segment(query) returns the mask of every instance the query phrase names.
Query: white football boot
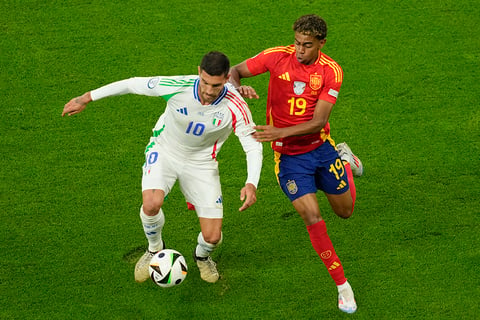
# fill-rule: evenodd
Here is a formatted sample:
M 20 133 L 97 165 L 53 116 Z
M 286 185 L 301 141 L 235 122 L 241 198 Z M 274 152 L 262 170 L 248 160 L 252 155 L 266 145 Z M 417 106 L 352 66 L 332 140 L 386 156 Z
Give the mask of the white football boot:
M 201 278 L 205 281 L 211 283 L 215 283 L 219 278 L 219 274 L 216 267 L 216 263 L 214 262 L 210 256 L 209 256 L 205 258 L 201 258 L 196 256 L 195 252 L 194 252 L 193 256 L 199 269 Z
M 136 263 L 134 275 L 135 277 L 135 281 L 141 283 L 141 282 L 145 282 L 149 277 L 150 279 L 149 270 L 149 265 L 152 258 L 155 254 L 155 252 L 150 252 L 148 249 Z
M 349 147 L 345 142 L 338 144 L 336 147 L 338 151 L 340 157 L 343 161 L 347 161 L 350 164 L 352 172 L 355 177 L 359 177 L 363 175 L 363 165 L 360 159 L 354 154 L 353 153 Z
M 149 265 L 152 258 L 158 251 L 154 252 L 152 252 L 147 249 L 145 253 L 142 256 L 137 262 L 136 264 L 134 273 L 135 281 L 141 283 L 141 282 L 145 282 L 149 277 L 150 279 L 149 269 Z M 166 248 L 165 242 L 163 240 L 162 242 L 163 247 L 160 251 Z
M 353 291 L 348 281 L 345 284 L 338 286 L 338 306 L 341 311 L 348 313 L 354 313 L 357 309 L 357 305 L 355 300 Z

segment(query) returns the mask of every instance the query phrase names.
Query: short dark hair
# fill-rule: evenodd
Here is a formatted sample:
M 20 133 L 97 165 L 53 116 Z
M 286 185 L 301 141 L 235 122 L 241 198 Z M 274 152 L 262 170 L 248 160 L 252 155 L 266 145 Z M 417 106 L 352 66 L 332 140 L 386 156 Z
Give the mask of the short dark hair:
M 227 56 L 221 52 L 215 51 L 211 51 L 204 56 L 201 62 L 200 69 L 212 76 L 228 75 L 230 68 L 230 62 Z
M 314 14 L 310 14 L 308 15 L 304 15 L 297 19 L 293 25 L 293 31 L 297 32 L 315 37 L 319 40 L 325 39 L 327 35 L 327 25 L 324 19 Z

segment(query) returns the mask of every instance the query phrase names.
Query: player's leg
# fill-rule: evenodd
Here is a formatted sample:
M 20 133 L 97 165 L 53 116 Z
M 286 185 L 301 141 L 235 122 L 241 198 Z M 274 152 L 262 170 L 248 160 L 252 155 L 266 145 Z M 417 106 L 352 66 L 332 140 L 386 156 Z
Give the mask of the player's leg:
M 138 261 L 135 267 L 135 281 L 140 282 L 146 281 L 149 277 L 148 266 L 153 255 L 165 247 L 162 237 L 162 231 L 165 221 L 165 217 L 162 208 L 165 197 L 175 182 L 175 174 L 168 164 L 168 157 L 164 151 L 163 156 L 159 158 L 160 150 L 154 147 L 150 151 L 146 153 L 146 161 L 143 168 L 144 174 L 142 180 L 142 192 L 143 204 L 140 210 L 140 217 L 142 224 L 144 233 L 148 242 L 148 248 L 144 254 Z
M 292 204 L 303 219 L 310 237 L 311 244 L 327 268 L 330 275 L 337 285 L 343 284 L 346 280 L 341 262 L 337 255 L 327 232 L 326 224 L 321 217 L 318 207 L 317 199 L 315 194 L 307 194 L 293 201 Z
M 200 272 L 201 278 L 206 281 L 212 283 L 216 282 L 219 278 L 219 274 L 215 263 L 211 257 L 211 253 L 222 243 L 222 219 L 206 218 L 199 217 L 201 231 L 198 236 L 197 241 L 197 245 L 194 251 L 193 255 Z
M 346 219 L 352 215 L 354 206 L 354 200 L 350 191 L 348 191 L 342 194 L 331 194 L 325 193 L 326 196 L 335 214 L 340 217 Z M 348 189 L 352 191 L 352 188 Z
M 352 171 L 352 167 L 350 163 L 342 159 L 342 163 L 344 168 L 344 172 L 343 176 L 346 175 L 347 177 L 349 192 L 345 192 L 342 194 L 330 194 L 326 193 L 327 197 L 332 208 L 336 214 L 340 217 L 344 218 L 348 218 L 353 214 L 356 197 L 356 189 L 354 181 L 354 175 Z M 363 172 L 363 164 L 361 167 L 361 172 Z
M 164 198 L 164 194 L 163 190 L 153 189 L 143 191 L 143 204 L 140 210 L 140 217 L 145 235 L 148 242 L 148 248 L 141 258 L 136 263 L 134 276 L 136 282 L 145 282 L 149 277 L 149 273 L 148 269 L 150 261 L 154 254 L 164 248 L 164 243 L 161 234 L 165 221 L 164 213 L 161 208 Z
M 155 189 L 151 189 L 142 191 L 143 204 L 140 210 L 140 216 L 145 234 L 149 245 L 148 250 L 151 252 L 156 252 L 164 249 L 163 241 L 161 235 L 162 230 L 165 222 L 165 218 L 162 207 L 165 196 L 165 192 L 163 190 Z
M 343 180 L 341 173 L 343 167 L 340 158 L 337 162 L 338 155 L 333 147 L 328 144 L 308 154 L 293 157 L 285 156 L 277 157 L 277 164 L 279 181 L 285 194 L 289 197 L 297 211 L 304 220 L 312 245 L 326 267 L 330 275 L 337 285 L 338 289 L 349 286 L 344 274 L 343 267 L 338 257 L 327 232 L 326 226 L 321 216 L 315 192 L 317 189 L 336 190 L 331 193 L 345 193 L 348 189 L 348 183 Z M 310 163 L 313 168 L 307 170 Z M 303 175 L 299 168 L 303 168 Z
M 198 217 L 201 231 L 197 238 L 197 245 L 193 252 L 193 256 L 199 269 L 201 278 L 206 281 L 211 283 L 216 282 L 219 278 L 219 274 L 216 267 L 216 263 L 211 259 L 211 254 L 220 244 L 222 240 L 223 203 L 218 169 L 218 165 L 214 160 L 200 164 L 191 165 L 187 164 L 183 172 L 179 177 L 179 185 L 187 201 L 194 207 Z
M 319 157 L 323 160 L 316 173 L 316 184 L 318 189 L 324 191 L 331 206 L 336 215 L 345 219 L 350 217 L 353 212 L 356 196 L 356 190 L 350 163 L 346 161 L 342 160 L 330 141 L 328 141 L 319 148 Z
M 342 218 L 346 218 L 350 217 L 353 211 L 355 199 L 355 187 L 353 183 L 353 178 L 349 163 L 345 163 L 337 156 L 333 152 L 332 145 L 326 144 L 323 149 L 323 158 L 328 159 L 317 171 L 316 178 L 317 187 L 324 191 L 335 213 Z M 335 251 L 328 235 L 326 226 L 322 221 L 314 225 L 308 226 L 309 232 L 312 239 L 312 243 L 316 243 L 317 247 L 316 250 L 324 262 L 328 269 L 337 286 L 338 294 L 338 306 L 341 311 L 349 313 L 355 312 L 357 308 L 353 291 L 349 283 L 345 277 L 343 267 Z
M 282 189 L 289 199 L 296 210 L 303 219 L 310 237 L 312 245 L 326 266 L 332 278 L 338 284 L 343 284 L 346 280 L 341 263 L 336 254 L 327 232 L 325 224 L 321 216 L 316 196 L 316 192 L 318 187 L 317 175 L 319 172 L 318 167 L 323 165 L 321 150 L 315 150 L 308 153 L 296 156 L 276 155 L 278 180 Z M 336 151 L 332 148 L 333 153 L 332 157 L 334 160 L 337 156 Z
M 356 311 L 356 304 L 352 290 L 345 276 L 343 266 L 336 252 L 328 234 L 325 222 L 321 218 L 318 208 L 317 198 L 315 194 L 307 194 L 291 202 L 302 217 L 306 225 L 307 230 L 309 234 L 311 243 L 317 253 L 326 267 L 331 277 L 337 286 L 339 294 L 338 299 L 338 305 L 340 309 L 345 312 L 352 313 Z

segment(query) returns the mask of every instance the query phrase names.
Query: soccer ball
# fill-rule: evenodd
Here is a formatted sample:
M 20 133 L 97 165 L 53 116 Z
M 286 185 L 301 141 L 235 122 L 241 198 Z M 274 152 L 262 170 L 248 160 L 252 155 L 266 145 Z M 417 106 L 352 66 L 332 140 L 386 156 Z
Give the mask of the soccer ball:
M 149 265 L 149 270 L 150 276 L 154 283 L 161 287 L 170 287 L 181 284 L 186 277 L 188 268 L 185 259 L 182 254 L 175 250 L 171 249 L 165 249 L 156 253 L 152 258 Z

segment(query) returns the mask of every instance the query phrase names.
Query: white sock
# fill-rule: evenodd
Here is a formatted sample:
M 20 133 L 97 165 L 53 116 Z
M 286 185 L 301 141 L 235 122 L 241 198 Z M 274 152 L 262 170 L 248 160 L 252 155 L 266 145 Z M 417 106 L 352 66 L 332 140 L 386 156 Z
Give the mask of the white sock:
M 349 283 L 348 282 L 347 280 L 344 284 L 340 285 L 337 286 L 338 292 L 339 292 L 345 289 L 350 288 L 351 288 Z
M 149 216 L 145 214 L 143 210 L 143 205 L 140 210 L 140 216 L 145 234 L 149 244 L 148 251 L 155 252 L 163 249 L 163 242 L 161 234 L 165 221 L 164 213 L 161 208 L 157 215 L 153 216 Z
M 214 250 L 222 242 L 223 238 L 223 232 L 220 241 L 216 244 L 212 244 L 205 241 L 201 232 L 200 232 L 197 239 L 198 243 L 195 252 L 196 257 L 201 258 L 205 258 L 209 256 Z

